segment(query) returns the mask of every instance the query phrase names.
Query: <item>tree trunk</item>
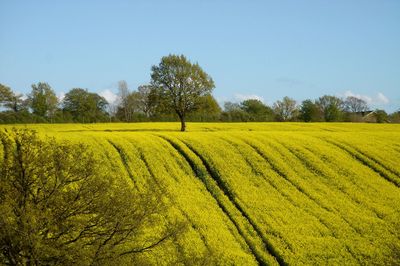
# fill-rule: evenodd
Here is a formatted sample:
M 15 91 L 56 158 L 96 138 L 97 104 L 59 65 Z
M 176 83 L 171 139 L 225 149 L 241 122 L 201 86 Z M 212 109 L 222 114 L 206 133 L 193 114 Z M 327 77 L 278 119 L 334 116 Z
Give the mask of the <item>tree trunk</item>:
M 180 115 L 179 116 L 181 123 L 181 132 L 184 132 L 186 130 L 185 117 L 186 116 Z

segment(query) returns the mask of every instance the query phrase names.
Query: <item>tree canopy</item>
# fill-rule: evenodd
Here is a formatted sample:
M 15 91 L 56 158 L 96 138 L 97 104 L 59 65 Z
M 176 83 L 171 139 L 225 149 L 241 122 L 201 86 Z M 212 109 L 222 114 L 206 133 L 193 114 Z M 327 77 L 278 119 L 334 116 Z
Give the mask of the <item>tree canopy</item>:
M 367 103 L 367 102 L 362 99 L 353 96 L 349 96 L 348 98 L 347 96 L 343 103 L 345 111 L 355 113 L 368 111 L 369 107 Z
M 4 107 L 5 108 L 10 109 L 15 112 L 18 112 L 25 108 L 24 102 L 22 99 L 22 94 L 17 94 L 12 91 L 10 87 L 0 84 L 0 107 Z
M 0 143 L 2 143 L 4 158 L 0 166 L 0 265 L 105 265 L 115 264 L 124 265 L 131 264 L 134 257 L 163 243 L 182 229 L 181 223 L 165 224 L 163 216 L 167 211 L 167 207 L 162 200 L 163 190 L 156 185 L 149 183 L 150 188 L 144 188 L 140 191 L 133 188 L 132 183 L 107 171 L 101 158 L 84 145 L 39 138 L 34 132 L 27 130 L 15 130 L 11 131 L 0 131 Z M 153 228 L 151 233 L 147 228 Z
M 58 99 L 55 93 L 48 83 L 42 82 L 37 83 L 39 84 L 33 84 L 31 93 L 28 96 L 28 103 L 34 114 L 44 117 L 49 117 L 53 116 L 57 108 L 58 103 Z
M 279 101 L 275 102 L 273 106 L 274 112 L 278 121 L 288 121 L 296 119 L 298 115 L 298 109 L 297 104 L 295 100 L 286 96 L 281 100 L 283 101 L 277 100 Z
M 103 121 L 107 119 L 106 106 L 107 108 L 108 102 L 104 98 L 96 93 L 92 93 L 87 90 L 79 88 L 76 88 L 69 91 L 65 96 L 63 103 L 63 110 L 71 114 L 74 120 L 78 122 L 90 122 Z
M 304 121 L 305 122 L 312 122 L 323 121 L 323 117 L 320 110 L 315 102 L 309 99 L 302 101 L 301 105 L 300 106 L 299 114 L 300 119 Z
M 343 107 L 343 100 L 335 96 L 327 95 L 325 95 L 321 97 L 315 102 L 320 109 L 324 116 L 325 121 L 329 122 L 340 121 L 342 117 Z
M 273 110 L 268 106 L 263 103 L 259 100 L 255 99 L 248 99 L 241 102 L 240 107 L 241 109 L 249 115 L 250 121 L 273 121 Z
M 151 84 L 159 89 L 162 95 L 180 118 L 181 124 L 181 131 L 185 131 L 186 127 L 185 123 L 185 119 L 188 113 L 196 109 L 200 97 L 211 93 L 213 88 L 215 87 L 212 78 L 205 72 L 201 68 L 198 63 L 192 63 L 183 55 L 171 55 L 162 57 L 161 62 L 157 65 L 152 66 L 151 80 Z

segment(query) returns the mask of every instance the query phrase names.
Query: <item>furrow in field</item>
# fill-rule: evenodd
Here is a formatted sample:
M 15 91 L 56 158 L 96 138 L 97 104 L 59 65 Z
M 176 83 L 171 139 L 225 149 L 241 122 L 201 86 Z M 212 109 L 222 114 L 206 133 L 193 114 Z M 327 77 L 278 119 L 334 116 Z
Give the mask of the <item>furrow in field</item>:
M 338 191 L 337 196 L 327 196 L 337 207 L 338 212 L 362 232 L 361 237 L 373 239 L 385 234 L 387 239 L 397 235 L 396 229 L 392 227 L 393 219 L 393 214 L 400 210 L 394 207 L 399 199 L 396 188 L 377 175 L 372 177 L 370 173 L 371 169 L 367 167 L 354 168 L 354 163 L 351 156 L 346 153 L 343 158 L 343 151 L 334 146 L 328 145 L 323 141 L 318 138 L 311 138 L 307 137 L 307 139 L 299 138 L 298 140 L 292 139 L 290 143 L 297 143 L 295 149 L 291 146 L 291 151 L 300 155 L 301 158 L 309 164 L 310 172 L 316 169 L 326 178 L 320 179 L 329 186 L 330 183 L 331 192 Z M 351 208 L 352 203 L 347 201 L 347 197 L 358 204 L 356 208 Z M 340 190 L 347 195 L 341 196 Z M 276 138 L 275 142 L 280 142 Z
M 350 149 L 354 150 L 354 151 L 359 153 L 360 155 L 364 156 L 378 165 L 379 165 L 395 176 L 399 179 L 400 179 L 400 173 L 397 169 L 393 168 L 392 168 L 388 165 L 385 164 L 381 159 L 376 156 L 371 155 L 373 154 L 368 154 L 367 151 L 363 151 L 362 149 L 358 147 L 353 144 L 347 142 L 345 143 L 341 142 Z M 375 153 L 376 150 L 379 150 L 379 148 L 376 148 L 375 151 L 370 151 L 371 153 Z M 389 158 L 392 158 L 392 156 L 389 156 Z M 390 152 L 388 151 L 387 151 L 388 153 Z
M 221 184 L 218 184 L 218 178 L 212 178 L 212 170 L 204 159 L 204 158 L 198 156 L 198 154 L 185 143 L 181 141 L 173 140 L 164 136 L 158 136 L 165 140 L 182 155 L 191 167 L 196 175 L 204 184 L 207 190 L 214 198 L 221 209 L 229 219 L 236 227 L 240 234 L 246 242 L 256 259 L 260 265 L 276 264 L 285 265 L 285 262 L 278 256 L 271 253 L 272 248 L 267 246 L 264 240 L 260 235 L 260 234 L 254 226 L 248 219 L 245 213 L 242 212 L 240 207 L 236 205 L 234 199 L 231 198 L 229 192 L 221 188 Z
M 280 177 L 284 179 L 292 186 L 310 201 L 312 202 L 320 208 L 325 211 L 325 216 L 328 216 L 337 221 L 337 219 L 341 220 L 341 230 L 339 231 L 337 227 L 335 229 L 331 224 L 328 228 L 333 231 L 334 236 L 339 238 L 344 236 L 342 235 L 347 233 L 345 232 L 355 232 L 359 233 L 359 230 L 352 225 L 347 219 L 340 215 L 336 207 L 329 204 L 325 201 L 322 201 L 324 195 L 320 195 L 314 191 L 310 188 L 310 184 L 301 184 L 305 182 L 303 182 L 301 176 L 305 174 L 307 170 L 300 171 L 300 173 L 297 172 L 297 165 L 292 165 L 291 163 L 291 168 L 284 166 L 286 165 L 283 161 L 279 161 L 276 157 L 272 157 L 272 155 L 266 155 L 269 154 L 265 152 L 259 147 L 263 147 L 260 142 L 258 146 L 253 143 L 245 142 L 250 146 L 263 158 Z M 287 159 L 286 163 L 290 163 L 291 161 L 287 154 L 282 154 L 282 150 L 277 147 L 272 145 L 271 147 L 274 155 L 279 154 Z M 344 230 L 345 227 L 349 227 L 350 231 Z M 323 223 L 328 224 L 328 220 L 327 220 Z
M 176 217 L 177 214 L 179 218 L 185 220 L 184 216 L 188 215 L 193 226 L 188 226 L 185 236 L 179 236 L 178 243 L 183 246 L 185 252 L 184 256 L 191 265 L 193 262 L 193 257 L 201 259 L 207 257 L 217 264 L 222 262 L 229 263 L 237 262 L 238 265 L 252 265 L 257 262 L 246 242 L 240 235 L 235 226 L 221 210 L 215 200 L 206 189 L 203 184 L 195 175 L 192 169 L 188 163 L 177 150 L 172 147 L 168 142 L 154 134 L 141 134 L 126 138 L 132 147 L 127 152 L 138 170 L 138 174 L 145 180 L 153 180 L 149 173 L 145 167 L 144 162 L 140 159 L 142 152 L 147 159 L 148 164 L 158 181 L 168 192 L 173 215 L 170 217 Z M 203 239 L 207 241 L 207 246 L 204 244 Z M 225 246 L 220 246 L 222 241 Z M 180 212 L 181 209 L 184 213 Z
M 173 222 L 177 219 L 181 222 L 186 223 L 187 226 L 183 233 L 177 235 L 174 244 L 176 248 L 176 252 L 180 253 L 184 264 L 189 263 L 189 264 L 206 261 L 219 261 L 221 256 L 225 261 L 230 259 L 240 261 L 244 264 L 251 265 L 256 262 L 244 241 L 237 241 L 236 237 L 239 233 L 232 233 L 231 228 L 234 226 L 222 224 L 226 221 L 217 208 L 218 206 L 208 202 L 209 212 L 210 217 L 217 220 L 213 223 L 203 216 L 204 207 L 208 199 L 202 195 L 205 192 L 197 186 L 201 182 L 194 182 L 192 173 L 186 172 L 190 168 L 178 156 L 177 152 L 173 149 L 165 141 L 148 134 L 141 134 L 139 135 L 131 136 L 120 139 L 118 143 L 120 146 L 124 143 L 123 149 L 129 160 L 129 164 L 140 181 L 145 184 L 145 188 L 149 189 L 160 188 L 163 192 L 163 199 L 170 208 L 168 213 L 166 219 Z M 225 247 L 234 252 L 235 256 L 226 257 L 216 239 L 223 239 L 227 242 Z M 214 233 L 217 227 L 220 231 Z M 211 257 L 212 254 L 218 257 Z
M 355 195 L 354 190 L 351 193 L 344 189 L 344 185 L 349 189 L 356 188 L 358 184 L 350 181 L 340 180 L 340 181 L 335 178 L 335 171 L 338 167 L 327 165 L 327 159 L 324 161 L 321 159 L 323 155 L 318 156 L 316 151 L 306 147 L 303 148 L 297 145 L 296 148 L 290 146 L 284 143 L 279 143 L 284 147 L 298 159 L 304 166 L 309 172 L 313 176 L 321 178 L 321 182 L 326 185 L 326 189 L 333 191 L 339 196 L 340 194 L 340 198 L 350 199 L 354 202 L 345 205 L 350 207 L 354 203 L 361 208 L 369 212 L 378 218 L 380 216 L 373 207 L 365 206 L 363 201 L 355 196 L 360 196 L 359 194 Z
M 164 193 L 166 193 L 165 189 L 160 183 L 157 179 L 156 175 L 153 170 L 149 163 L 149 162 L 146 158 L 143 152 L 139 148 L 138 150 L 140 154 L 140 160 L 144 163 L 145 167 L 147 170 L 154 183 L 159 189 L 163 190 Z
M 262 171 L 262 175 L 264 176 L 264 180 L 270 185 L 279 193 L 283 196 L 285 200 L 290 202 L 291 205 L 297 208 L 305 213 L 304 215 L 308 215 L 312 217 L 329 230 L 330 234 L 335 238 L 339 240 L 342 236 L 343 239 L 343 234 L 339 235 L 337 234 L 338 228 L 343 228 L 344 224 L 350 228 L 350 232 L 342 232 L 346 235 L 352 231 L 356 233 L 356 229 L 351 226 L 346 220 L 342 218 L 337 216 L 337 214 L 329 211 L 321 205 L 318 201 L 312 200 L 308 196 L 301 192 L 295 187 L 290 184 L 290 182 L 285 183 L 284 188 L 279 186 L 279 182 L 272 182 L 274 178 L 272 174 L 265 175 L 265 171 Z M 243 146 L 239 147 L 236 143 L 232 142 L 233 136 L 228 136 L 230 137 L 224 140 L 229 143 L 237 149 L 241 154 L 243 151 Z M 348 254 L 356 260 L 354 261 L 358 261 L 355 253 L 344 243 L 344 247 Z M 265 160 L 263 156 L 256 151 L 253 147 L 246 143 L 242 141 L 242 145 L 246 145 L 250 147 L 253 152 Z M 295 191 L 290 191 L 290 193 L 285 193 L 285 190 L 289 190 L 290 187 L 293 187 Z M 255 161 L 246 159 L 249 165 L 253 165 Z M 303 197 L 294 197 L 295 193 L 299 193 Z M 339 222 L 340 226 L 335 225 Z M 342 225 L 341 219 L 344 222 Z M 269 167 L 273 167 L 270 164 Z M 307 217 L 303 217 L 304 220 Z M 269 163 L 265 161 L 267 164 Z M 316 225 L 314 228 L 316 229 Z
M 400 187 L 400 178 L 389 171 L 384 167 L 380 164 L 369 158 L 360 153 L 348 146 L 330 139 L 323 138 L 323 140 L 339 148 L 349 154 L 355 158 L 362 164 L 368 167 L 381 176 L 386 180 L 391 183 L 397 187 Z
M 240 144 L 233 141 L 234 137 L 230 136 L 228 137 L 222 137 L 225 141 L 235 148 L 243 157 L 246 161 L 249 166 L 251 166 L 256 175 L 261 175 L 263 180 L 270 186 L 282 197 L 282 201 L 288 202 L 288 204 L 305 212 L 309 216 L 313 217 L 327 229 L 328 229 L 333 236 L 335 236 L 335 234 L 331 227 L 321 216 L 327 216 L 322 214 L 324 212 L 329 213 L 329 211 L 319 205 L 316 201 L 312 200 L 306 195 L 300 191 L 288 181 L 287 182 L 286 178 L 284 183 L 280 182 L 276 182 L 276 178 L 283 178 L 279 174 L 275 172 L 275 176 L 273 172 L 269 173 L 264 170 L 269 168 L 273 170 L 273 166 L 266 161 L 264 157 L 255 149 L 250 145 L 242 141 Z M 257 159 L 255 160 L 250 159 L 247 155 L 242 154 L 243 150 L 243 145 L 247 146 L 254 152 L 254 156 L 259 156 L 265 163 L 269 167 L 257 167 L 256 164 Z M 328 219 L 332 219 L 332 215 L 327 214 L 331 217 Z M 300 201 L 299 197 L 303 197 Z M 300 195 L 296 195 L 297 192 Z
M 290 204 L 264 181 L 262 176 L 254 174 L 251 168 L 241 156 L 246 156 L 258 165 L 257 172 L 262 174 L 264 169 L 270 168 L 264 159 L 259 160 L 261 156 L 254 156 L 255 152 L 246 145 L 242 147 L 240 152 L 231 147 L 221 140 L 221 136 L 235 135 L 250 141 L 254 140 L 257 134 L 251 133 L 240 133 L 228 134 L 212 134 L 212 136 L 185 136 L 186 140 L 199 152 L 218 173 L 236 199 L 262 231 L 286 262 L 291 263 L 304 263 L 312 261 L 317 264 L 324 260 L 315 255 L 315 250 L 319 250 L 322 254 L 335 260 L 354 264 L 358 261 L 352 254 L 353 250 L 347 252 L 346 238 L 349 234 L 356 235 L 354 230 L 343 221 L 339 219 L 335 213 L 330 213 L 319 207 L 312 208 L 315 204 L 310 204 L 310 200 L 287 181 L 271 170 L 267 170 L 267 178 L 278 185 L 303 207 L 297 208 Z M 329 228 L 325 227 L 316 219 L 303 210 L 305 209 L 325 214 L 320 216 L 335 229 L 335 234 L 330 233 Z M 273 149 L 266 150 L 268 156 L 273 156 L 274 161 L 280 157 Z M 301 183 L 303 187 L 308 188 L 314 186 L 306 181 Z M 287 165 L 287 161 L 283 160 L 279 164 Z M 289 174 L 292 179 L 296 182 L 294 175 Z M 256 146 L 264 146 L 257 142 Z M 339 238 L 334 237 L 337 232 Z M 295 165 L 289 164 L 292 169 Z M 298 252 L 301 246 L 303 251 Z M 326 196 L 322 195 L 318 199 Z
M 318 205 L 325 210 L 329 212 L 333 211 L 329 208 L 325 206 L 320 205 L 320 203 L 314 198 L 301 186 L 295 181 L 292 179 L 288 173 L 288 169 L 283 169 L 283 164 L 279 165 L 279 163 L 274 161 L 270 154 L 270 156 L 268 156 L 266 152 L 262 151 L 260 147 L 262 146 L 260 142 L 259 145 L 257 145 L 247 140 L 243 139 L 242 139 L 246 144 L 253 148 L 255 152 L 264 159 L 266 163 L 270 166 L 273 171 L 277 173 L 277 175 L 284 179 L 286 181 L 293 187 L 302 194 L 310 200 Z M 274 147 L 272 148 L 276 149 L 274 150 L 280 152 Z M 254 143 L 254 138 L 253 141 Z
M 121 159 L 120 155 L 110 143 L 106 139 L 102 138 L 94 137 L 93 135 L 93 140 L 96 144 L 96 148 L 101 147 L 101 149 L 98 149 L 98 152 L 103 153 L 107 159 L 106 163 L 110 164 L 110 169 L 112 169 L 113 173 L 118 173 L 118 175 L 120 175 L 130 179 L 130 178 L 124 166 L 122 168 L 121 165 L 123 163 Z
M 371 175 L 371 169 L 363 165 L 361 167 L 354 167 L 353 157 L 334 146 L 328 144 L 319 138 L 314 138 L 297 136 L 290 141 L 296 145 L 289 145 L 286 141 L 282 141 L 275 139 L 276 143 L 280 142 L 284 145 L 295 155 L 299 156 L 299 160 L 310 170 L 308 171 L 317 177 L 321 177 L 321 181 L 328 186 L 330 191 L 335 191 L 339 193 L 333 200 L 342 198 L 347 200 L 347 198 L 353 201 L 345 204 L 340 200 L 338 201 L 346 207 L 356 203 L 360 211 L 372 217 L 381 219 L 384 213 L 382 208 L 387 209 L 387 205 L 392 205 L 394 198 L 391 203 L 387 197 L 392 194 L 382 194 L 382 185 L 393 192 L 393 188 L 377 174 Z M 374 200 L 368 195 L 376 195 Z M 344 210 L 342 207 L 338 210 Z
M 354 166 L 354 162 L 358 161 L 350 154 L 337 147 L 326 142 L 318 137 L 314 138 L 309 138 L 308 141 L 312 141 L 312 145 L 309 144 L 301 146 L 301 152 L 306 154 L 314 168 L 318 168 L 323 173 L 330 173 L 325 180 L 332 182 L 338 189 L 342 191 L 359 204 L 366 204 L 366 202 L 371 202 L 372 199 L 367 194 L 379 194 L 381 193 L 380 189 L 382 185 L 382 180 L 391 186 L 391 183 L 389 183 L 369 167 L 363 164 Z M 372 207 L 367 204 L 372 211 L 376 211 L 376 207 Z M 339 178 L 332 178 L 332 176 L 342 177 L 338 183 Z M 372 177 L 371 171 L 374 173 L 373 178 L 364 178 L 367 177 Z
M 296 148 L 289 145 L 276 139 L 275 140 L 276 144 L 279 144 L 291 154 L 283 154 L 288 158 L 291 156 L 295 156 L 300 163 L 306 168 L 304 169 L 295 167 L 294 170 L 299 171 L 299 175 L 303 174 L 305 176 L 313 176 L 319 180 L 318 189 L 331 199 L 330 202 L 332 206 L 330 207 L 337 217 L 339 217 L 350 227 L 357 233 L 362 235 L 359 228 L 355 227 L 351 224 L 352 219 L 346 216 L 350 209 L 352 212 L 363 213 L 367 214 L 372 217 L 380 218 L 380 216 L 377 212 L 376 209 L 365 205 L 354 194 L 354 190 L 350 193 L 343 189 L 343 182 L 348 183 L 344 180 L 338 181 L 335 174 L 332 169 L 325 167 L 327 162 L 323 162 L 320 158 L 322 156 L 316 156 L 315 151 L 311 152 L 306 149 L 302 149 L 300 145 L 296 145 Z M 324 201 L 320 201 L 320 204 L 329 204 L 325 199 Z M 314 184 L 313 187 L 318 188 Z
M 146 158 L 145 152 L 142 150 L 140 146 L 136 146 L 135 142 L 129 142 L 136 147 L 137 151 L 138 149 L 140 159 L 144 164 L 148 172 L 157 188 L 161 190 L 173 204 L 187 221 L 188 221 L 192 229 L 198 234 L 204 245 L 207 249 L 210 254 L 212 250 L 210 246 L 206 237 L 200 231 L 196 230 L 196 224 L 193 220 L 188 214 L 185 210 L 183 210 L 177 202 L 176 199 L 158 179 L 156 174 L 151 164 L 150 160 Z M 175 182 L 179 182 L 178 181 L 174 175 L 169 175 Z
M 176 208 L 178 208 L 180 212 L 185 218 L 189 223 L 194 232 L 196 232 L 206 248 L 208 252 L 208 253 L 212 253 L 212 249 L 213 250 L 206 236 L 199 230 L 198 231 L 198 226 L 197 224 L 191 217 L 188 213 L 179 206 Z M 172 202 L 175 204 L 177 204 L 176 200 Z
M 253 219 L 248 213 L 242 205 L 236 199 L 236 198 L 230 191 L 227 184 L 223 180 L 217 170 L 213 167 L 209 163 L 202 154 L 195 149 L 188 143 L 183 141 L 185 144 L 202 162 L 210 176 L 215 180 L 219 188 L 229 199 L 233 203 L 236 208 L 241 214 L 250 224 L 254 229 L 263 241 L 265 246 L 270 254 L 273 255 L 280 265 L 285 265 L 287 264 L 270 242 L 265 235 L 261 228 Z
M 355 206 L 345 198 L 348 197 L 342 193 L 336 194 L 334 182 L 348 181 L 346 176 L 330 174 L 324 178 L 318 177 L 318 173 L 314 178 L 310 174 L 316 166 L 320 165 L 325 167 L 326 163 L 322 162 L 317 163 L 311 159 L 316 165 L 310 165 L 310 169 L 305 169 L 291 159 L 294 156 L 287 152 L 281 156 L 286 160 L 279 165 L 285 165 L 289 168 L 299 172 L 299 177 L 304 178 L 304 181 L 299 183 L 304 185 L 308 192 L 316 196 L 316 199 L 333 210 L 336 216 L 346 223 L 344 224 L 353 230 L 346 232 L 345 227 L 338 227 L 338 233 L 340 233 L 342 242 L 347 248 L 349 254 L 359 261 L 366 258 L 372 254 L 378 254 L 378 249 L 374 250 L 366 250 L 362 243 L 366 241 L 375 241 L 379 239 L 379 235 L 385 236 L 386 240 L 379 240 L 381 245 L 396 235 L 392 224 L 395 210 L 387 207 L 383 210 L 388 216 L 387 222 L 381 220 L 372 212 L 368 212 L 364 206 L 359 207 Z M 285 139 L 280 136 L 273 136 L 269 133 L 267 138 L 263 138 L 263 142 L 270 142 L 275 145 L 279 145 L 278 139 L 283 139 L 292 146 L 292 140 Z M 264 153 L 276 157 L 279 153 L 279 149 L 272 149 Z M 384 203 L 393 206 L 393 201 L 391 200 Z M 252 142 L 257 139 L 262 137 L 262 136 L 251 138 Z M 303 144 L 315 147 L 316 143 Z M 389 190 L 396 190 L 389 185 L 386 185 Z M 306 158 L 298 158 L 298 163 Z M 296 175 L 290 174 L 289 177 L 293 178 Z M 394 194 L 390 198 L 396 198 Z M 381 258 L 385 256 L 380 253 Z M 260 143 L 255 146 L 262 146 Z M 314 156 L 324 156 L 314 154 Z M 386 197 L 379 195 L 383 199 Z M 379 177 L 375 180 L 379 181 Z M 333 184 L 329 184 L 332 180 Z
M 331 231 L 332 235 L 338 238 L 345 237 L 351 232 L 355 233 L 359 231 L 351 224 L 347 218 L 345 218 L 339 209 L 325 201 L 323 203 L 320 199 L 324 197 L 326 190 L 323 195 L 314 195 L 315 193 L 320 194 L 321 192 L 321 188 L 319 188 L 315 191 L 308 190 L 306 194 L 299 190 L 289 182 L 282 188 L 278 188 L 279 184 L 278 182 L 271 182 L 274 176 L 270 174 L 264 178 L 268 182 L 283 194 L 285 189 L 287 190 L 290 187 L 294 187 L 304 198 L 294 197 L 296 191 L 292 191 L 286 198 L 295 206 L 305 212 L 309 215 L 315 217 L 317 220 Z M 289 177 L 298 179 L 305 174 L 309 175 L 309 171 L 314 171 L 313 166 L 309 169 L 305 168 L 299 168 L 297 163 L 293 164 L 289 154 L 283 154 L 281 149 L 274 147 L 274 151 L 272 154 L 281 154 L 288 160 L 286 161 L 298 175 L 287 173 Z M 253 148 L 256 154 L 262 158 L 266 158 L 260 152 Z M 304 163 L 304 158 L 296 156 L 296 158 L 300 163 Z M 330 189 L 330 187 L 323 186 L 323 188 Z M 349 227 L 349 231 L 344 229 L 345 227 Z M 341 230 L 341 234 L 338 234 L 337 230 Z M 310 186 L 314 187 L 314 185 L 306 183 Z M 230 139 L 235 139 L 231 136 L 229 136 Z M 306 182 L 310 182 L 309 178 Z M 282 147 L 286 147 L 283 144 Z
M 114 142 L 110 140 L 108 140 L 108 141 L 112 147 L 116 150 L 120 157 L 126 171 L 131 180 L 135 183 L 136 181 L 134 176 L 129 166 L 128 158 L 127 156 L 121 147 L 120 147 Z

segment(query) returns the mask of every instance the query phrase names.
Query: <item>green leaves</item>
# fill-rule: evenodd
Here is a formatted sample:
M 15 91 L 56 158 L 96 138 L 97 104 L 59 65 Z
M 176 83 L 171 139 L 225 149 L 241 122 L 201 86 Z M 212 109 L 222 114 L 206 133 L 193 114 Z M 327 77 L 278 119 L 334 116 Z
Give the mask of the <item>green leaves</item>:
M 8 108 L 15 112 L 17 112 L 23 109 L 23 105 L 24 101 L 22 99 L 22 95 L 20 94 L 16 94 L 8 87 L 2 84 L 0 84 L 0 106 Z
M 212 78 L 206 73 L 202 69 L 197 63 L 192 64 L 184 55 L 170 55 L 162 58 L 158 66 L 153 66 L 152 69 L 151 80 L 152 85 L 160 89 L 160 93 L 165 96 L 168 100 L 169 105 L 173 108 L 181 120 L 182 124 L 181 130 L 185 131 L 185 118 L 187 113 L 194 110 L 199 103 L 199 97 L 210 94 L 213 88 L 215 87 Z
M 32 109 L 34 114 L 44 117 L 49 117 L 53 116 L 57 108 L 58 104 L 58 99 L 55 94 L 55 93 L 48 83 L 39 82 L 37 85 L 35 84 L 32 85 L 32 92 L 29 94 L 28 99 L 29 105 Z
M 78 88 L 74 88 L 67 93 L 63 101 L 63 110 L 66 112 L 71 114 L 75 122 L 82 122 L 86 123 L 91 122 L 102 121 L 106 120 L 107 114 L 105 110 L 108 104 L 106 100 L 101 96 L 96 93 L 91 93 L 84 89 Z
M 78 264 L 83 265 L 107 263 L 111 261 L 121 264 L 125 264 L 137 254 L 160 245 L 174 233 L 175 227 L 145 232 L 156 224 L 162 224 L 162 218 L 160 214 L 165 208 L 160 199 L 161 193 L 155 189 L 135 193 L 128 181 L 111 174 L 99 157 L 86 145 L 66 141 L 62 142 L 51 139 L 42 140 L 32 131 L 22 129 L 9 132 L 1 131 L 0 138 L 4 152 L 0 172 L 0 186 L 1 190 L 0 205 L 0 264 L 24 265 L 29 264 Z

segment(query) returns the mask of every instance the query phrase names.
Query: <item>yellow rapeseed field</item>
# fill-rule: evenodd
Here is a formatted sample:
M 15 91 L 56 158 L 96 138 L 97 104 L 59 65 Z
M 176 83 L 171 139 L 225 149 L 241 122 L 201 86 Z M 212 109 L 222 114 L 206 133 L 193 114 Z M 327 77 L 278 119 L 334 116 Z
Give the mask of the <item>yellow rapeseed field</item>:
M 208 254 L 214 258 L 213 263 L 228 265 L 286 264 L 293 265 L 344 265 L 365 264 L 396 265 L 400 259 L 400 125 L 386 124 L 306 123 L 188 123 L 188 132 L 179 132 L 179 123 L 144 123 L 120 124 L 103 124 L 17 125 L 38 131 L 40 135 L 54 136 L 57 140 L 81 141 L 93 148 L 99 156 L 107 159 L 107 169 L 132 181 L 133 187 L 139 187 L 150 179 L 165 188 L 165 198 L 172 206 L 165 219 L 184 219 L 191 225 L 185 234 L 175 236 L 173 248 L 161 246 L 144 255 L 156 264 L 168 264 L 169 258 L 182 256 L 193 259 Z M 3 131 L 14 126 L 1 126 Z

